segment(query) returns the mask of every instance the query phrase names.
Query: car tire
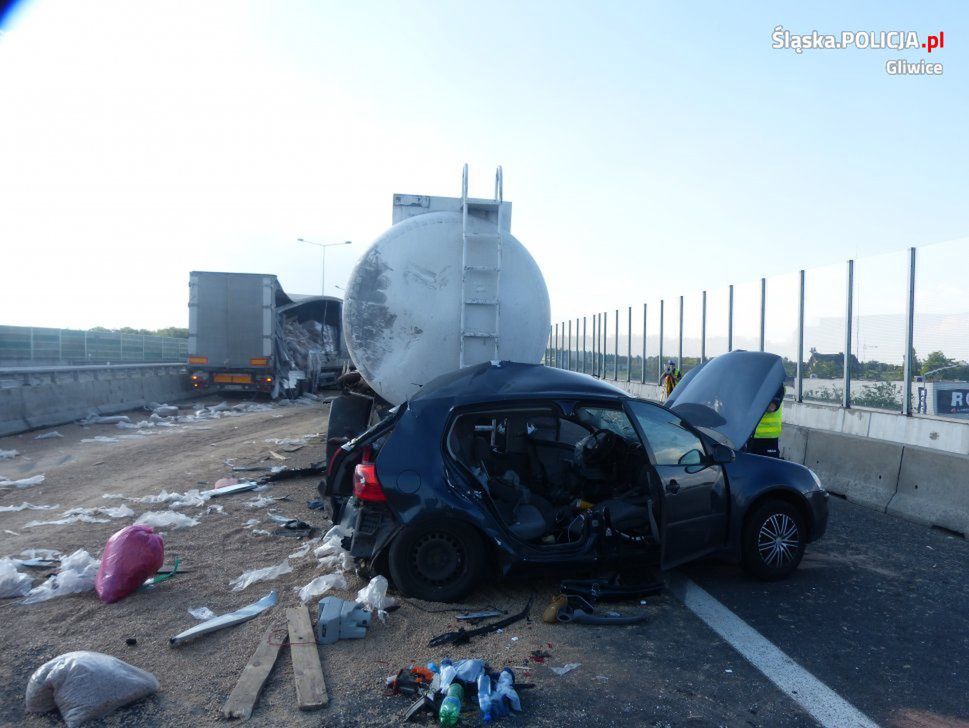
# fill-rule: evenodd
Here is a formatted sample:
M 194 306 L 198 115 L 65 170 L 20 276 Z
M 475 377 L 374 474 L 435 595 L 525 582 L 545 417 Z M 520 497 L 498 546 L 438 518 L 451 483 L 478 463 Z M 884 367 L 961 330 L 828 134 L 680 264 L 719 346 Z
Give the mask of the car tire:
M 471 591 L 481 577 L 484 566 L 484 547 L 477 531 L 466 524 L 442 520 L 405 528 L 390 545 L 388 556 L 388 568 L 395 586 L 403 595 L 429 601 L 452 602 L 461 599 Z
M 795 506 L 785 501 L 776 499 L 767 501 L 757 506 L 746 518 L 742 536 L 742 565 L 746 572 L 762 580 L 776 580 L 785 578 L 797 568 L 804 554 L 807 531 L 804 517 Z

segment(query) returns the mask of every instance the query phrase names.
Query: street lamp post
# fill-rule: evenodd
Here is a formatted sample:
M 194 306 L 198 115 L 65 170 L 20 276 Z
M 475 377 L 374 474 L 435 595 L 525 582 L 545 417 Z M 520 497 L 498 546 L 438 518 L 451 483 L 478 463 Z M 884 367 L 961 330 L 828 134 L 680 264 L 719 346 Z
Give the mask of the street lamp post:
M 326 248 L 330 247 L 346 245 L 350 245 L 352 241 L 346 241 L 334 243 L 321 243 L 308 240 L 298 237 L 297 242 L 313 245 L 322 249 L 322 272 L 321 276 L 322 280 L 322 286 L 321 293 L 325 298 L 325 260 Z

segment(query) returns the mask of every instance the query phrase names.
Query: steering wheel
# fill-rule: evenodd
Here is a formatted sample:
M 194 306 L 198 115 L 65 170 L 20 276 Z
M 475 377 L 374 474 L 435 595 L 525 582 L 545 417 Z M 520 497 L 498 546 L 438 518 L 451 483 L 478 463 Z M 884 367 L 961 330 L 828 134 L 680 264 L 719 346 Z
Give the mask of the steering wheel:
M 598 429 L 592 433 L 591 438 L 587 438 L 583 444 L 583 459 L 587 465 L 592 465 L 601 463 L 609 459 L 616 451 L 621 439 L 618 435 L 610 430 L 604 429 Z

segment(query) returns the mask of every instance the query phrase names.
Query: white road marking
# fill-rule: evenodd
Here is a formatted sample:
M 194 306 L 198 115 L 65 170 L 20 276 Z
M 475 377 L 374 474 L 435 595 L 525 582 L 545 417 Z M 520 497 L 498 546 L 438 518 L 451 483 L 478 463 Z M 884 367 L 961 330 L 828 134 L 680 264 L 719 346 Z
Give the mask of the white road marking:
M 790 657 L 694 582 L 679 574 L 668 574 L 671 589 L 686 606 L 738 652 L 825 728 L 879 728 L 877 724 L 798 664 Z

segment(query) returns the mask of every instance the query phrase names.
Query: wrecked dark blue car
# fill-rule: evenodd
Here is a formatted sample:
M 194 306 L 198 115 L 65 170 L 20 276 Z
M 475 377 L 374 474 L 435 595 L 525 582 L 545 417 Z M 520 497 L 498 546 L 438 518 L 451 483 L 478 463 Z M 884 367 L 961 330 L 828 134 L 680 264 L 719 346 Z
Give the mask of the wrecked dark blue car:
M 827 495 L 814 473 L 801 465 L 748 453 L 741 450 L 785 378 L 779 357 L 761 352 L 731 352 L 689 372 L 664 406 L 638 399 L 587 375 L 542 366 L 506 362 L 473 366 L 439 377 L 369 430 L 339 448 L 331 458 L 321 492 L 329 501 L 334 520 L 352 528 L 351 554 L 389 577 L 403 594 L 438 602 L 461 599 L 481 579 L 531 565 L 579 569 L 654 561 L 666 569 L 712 553 L 740 561 L 748 572 L 765 580 L 785 577 L 799 565 L 806 544 L 821 537 L 827 525 Z

